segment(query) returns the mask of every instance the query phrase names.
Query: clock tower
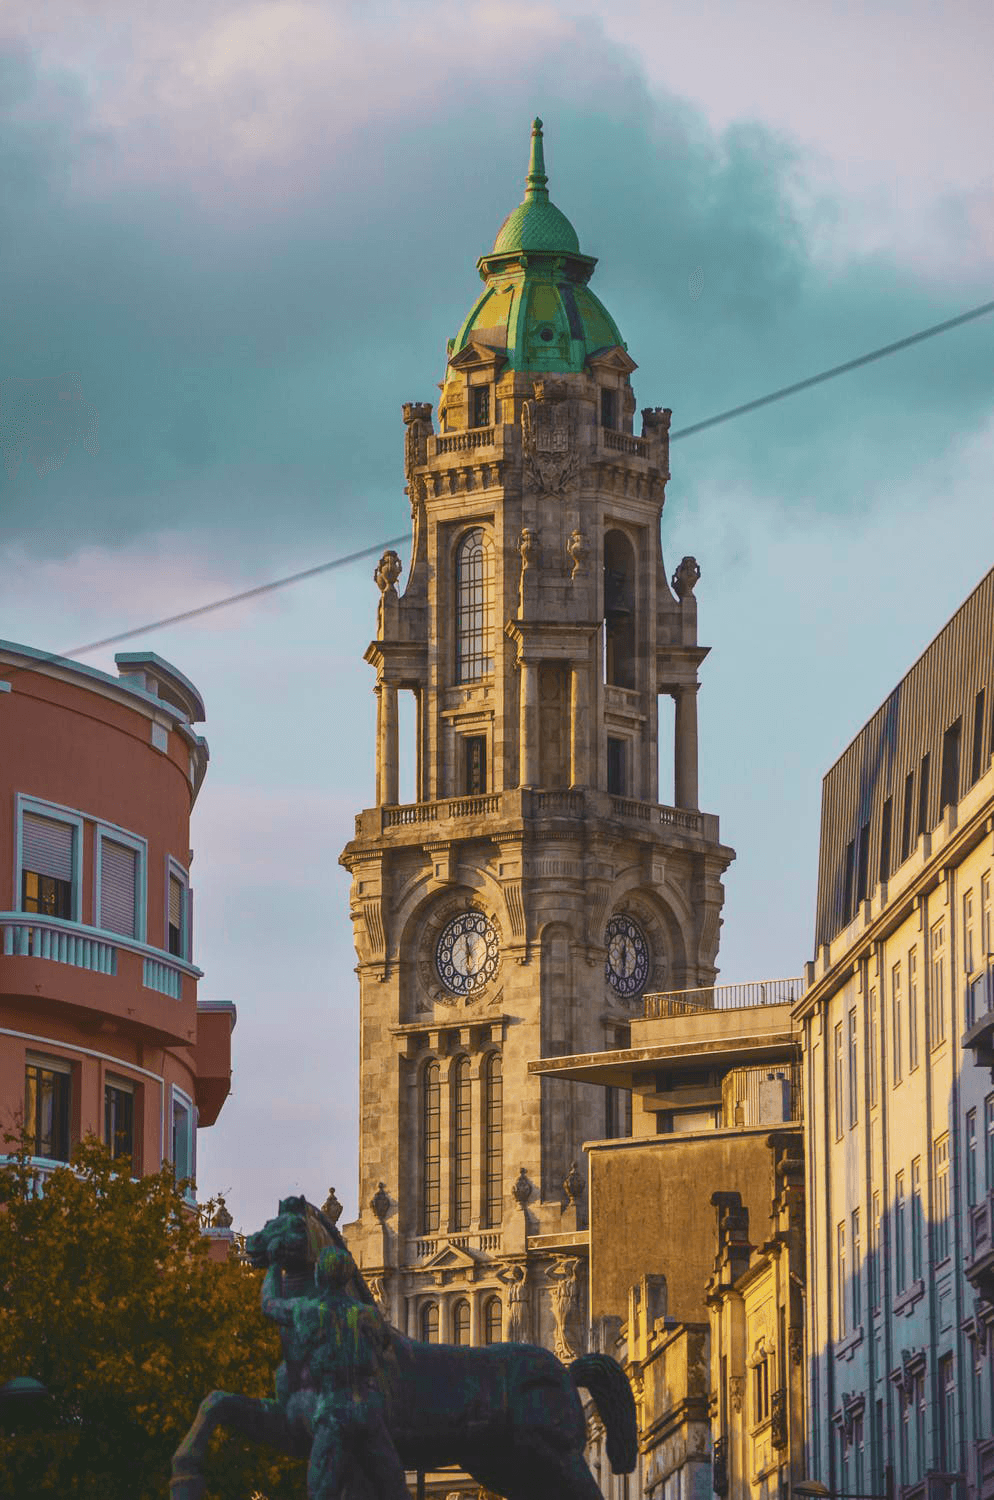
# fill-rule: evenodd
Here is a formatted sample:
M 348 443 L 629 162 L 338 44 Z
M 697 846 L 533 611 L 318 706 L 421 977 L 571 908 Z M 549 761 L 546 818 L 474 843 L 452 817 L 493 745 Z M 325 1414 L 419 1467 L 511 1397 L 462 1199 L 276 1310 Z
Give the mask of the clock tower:
M 685 557 L 669 579 L 659 537 L 668 466 L 669 409 L 645 408 L 635 435 L 634 364 L 615 322 L 589 285 L 595 264 L 548 193 L 540 120 L 534 123 L 525 196 L 477 264 L 484 288 L 449 347 L 440 400 L 404 406 L 404 458 L 414 538 L 406 588 L 397 554 L 386 552 L 373 575 L 380 591 L 376 635 L 365 656 L 377 675 L 376 794 L 341 858 L 349 873 L 360 992 L 360 1216 L 346 1236 L 390 1320 L 416 1338 L 479 1343 L 509 1338 L 543 1342 L 566 1360 L 585 1349 L 586 1219 L 584 1142 L 628 1133 L 627 1098 L 591 1085 L 551 1082 L 528 1071 L 531 1060 L 622 1047 L 646 992 L 713 984 L 725 871 L 734 853 L 720 844 L 717 817 L 698 810 L 696 698 L 704 647 L 697 645 L 696 561 Z M 399 804 L 398 694 L 414 697 L 416 801 Z M 658 695 L 675 699 L 673 744 L 658 744 Z M 660 752 L 673 767 L 673 806 L 659 803 Z

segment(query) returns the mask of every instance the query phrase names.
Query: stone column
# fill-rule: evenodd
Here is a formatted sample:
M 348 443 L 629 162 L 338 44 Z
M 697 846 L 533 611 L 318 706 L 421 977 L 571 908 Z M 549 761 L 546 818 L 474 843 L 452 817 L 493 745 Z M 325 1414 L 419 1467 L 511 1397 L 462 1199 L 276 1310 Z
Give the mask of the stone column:
M 589 742 L 588 687 L 588 664 L 575 662 L 571 665 L 570 696 L 571 749 L 570 782 L 573 787 L 586 785 L 588 778 L 587 751 Z
M 677 807 L 698 810 L 698 740 L 697 717 L 697 684 L 678 688 L 675 693 L 676 708 L 675 721 L 675 803 Z
M 383 682 L 379 689 L 382 721 L 381 768 L 382 794 L 380 800 L 382 804 L 394 804 L 398 801 L 399 791 L 398 746 L 398 713 L 397 690 L 395 685 Z
M 470 1327 L 469 1334 L 471 1346 L 475 1347 L 479 1340 L 479 1317 L 481 1294 L 477 1291 L 469 1292 L 470 1313 Z
M 540 751 L 539 692 L 538 687 L 539 663 L 522 660 L 521 666 L 520 755 L 520 784 L 524 786 L 537 786 L 540 778 Z

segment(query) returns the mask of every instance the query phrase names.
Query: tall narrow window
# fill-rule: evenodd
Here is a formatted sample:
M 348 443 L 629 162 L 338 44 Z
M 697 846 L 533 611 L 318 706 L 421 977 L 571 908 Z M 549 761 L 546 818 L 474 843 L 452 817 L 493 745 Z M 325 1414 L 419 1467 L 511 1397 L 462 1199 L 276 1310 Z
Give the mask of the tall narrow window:
M 981 878 L 981 902 L 980 921 L 981 959 L 986 960 L 994 956 L 994 925 L 992 921 L 991 879 L 990 872 L 985 872 Z M 994 996 L 990 1002 L 994 1004 Z
M 438 1231 L 440 1223 L 440 1070 L 438 1062 L 430 1062 L 426 1068 L 423 1077 L 422 1124 L 423 1141 L 422 1146 L 422 1221 L 423 1231 L 429 1233 Z
M 994 1192 L 994 1093 L 986 1097 L 984 1107 L 985 1137 L 985 1186 L 988 1193 Z M 994 1400 L 994 1390 L 992 1390 L 992 1400 Z
M 73 824 L 67 823 L 25 812 L 22 819 L 21 910 L 73 921 L 74 892 L 73 875 L 76 831 Z
M 857 904 L 865 900 L 868 894 L 870 835 L 870 825 L 867 821 L 860 830 L 857 870 L 856 898 Z
M 489 655 L 490 642 L 489 597 L 483 528 L 475 528 L 462 538 L 456 553 L 456 672 L 458 683 L 477 681 L 492 670 L 492 661 Z
M 490 389 L 489 384 L 471 387 L 472 397 L 472 426 L 476 428 L 487 427 L 490 423 Z
M 931 1033 L 931 1046 L 936 1046 L 945 1039 L 946 1025 L 945 989 L 944 985 L 945 965 L 945 931 L 944 922 L 939 922 L 931 929 L 931 951 L 929 1013 Z
M 841 1338 L 847 1333 L 846 1310 L 847 1287 L 846 1282 L 846 1226 L 844 1222 L 840 1222 L 837 1227 L 837 1289 L 836 1303 L 837 1315 L 837 1337 Z
M 880 1079 L 879 1016 L 877 992 L 875 987 L 870 989 L 868 1002 L 870 1037 L 870 1107 L 876 1106 L 878 1099 L 878 1090 Z
M 494 1227 L 501 1223 L 503 1209 L 502 1118 L 502 1067 L 500 1053 L 493 1052 L 487 1058 L 484 1070 L 484 1140 L 485 1162 L 485 1215 L 487 1226 Z
M 848 1070 L 849 1092 L 849 1127 L 854 1127 L 858 1121 L 859 1074 L 858 1065 L 858 1026 L 856 1009 L 849 1011 L 848 1020 Z
M 930 753 L 926 752 L 921 759 L 918 792 L 918 803 L 917 834 L 918 838 L 929 829 L 929 791 Z
M 626 784 L 626 743 L 623 739 L 608 737 L 607 742 L 607 774 L 608 792 L 617 796 L 625 796 L 627 791 Z
M 106 838 L 100 838 L 100 872 L 99 927 L 129 937 L 137 936 L 137 893 L 138 857 L 135 849 Z
M 437 1303 L 430 1302 L 422 1306 L 420 1316 L 420 1333 L 422 1342 L 427 1343 L 437 1344 L 439 1337 L 439 1309 Z
M 943 740 L 940 786 L 940 817 L 947 806 L 955 806 L 959 800 L 961 717 L 945 730 Z
M 844 887 L 843 900 L 843 921 L 844 925 L 848 924 L 853 915 L 853 898 L 856 852 L 854 840 L 850 840 L 847 845 L 845 859 Z
M 483 1318 L 484 1340 L 487 1345 L 495 1344 L 502 1341 L 502 1307 L 500 1298 L 494 1294 L 485 1301 L 483 1312 Z
M 913 786 L 914 778 L 913 773 L 908 773 L 905 779 L 903 802 L 902 819 L 901 858 L 902 862 L 908 858 L 910 854 L 913 819 Z
M 628 535 L 617 529 L 609 529 L 604 536 L 603 603 L 605 626 L 605 682 L 633 691 L 636 686 L 636 562 L 634 549 Z
M 851 1223 L 852 1233 L 852 1253 L 851 1296 L 852 1318 L 853 1328 L 858 1327 L 862 1322 L 862 1271 L 861 1258 L 862 1250 L 860 1209 L 853 1210 Z
M 949 1137 L 947 1132 L 935 1141 L 933 1149 L 935 1188 L 934 1258 L 937 1263 L 949 1255 L 949 1213 L 950 1207 L 949 1184 Z
M 452 1081 L 453 1085 L 453 1207 L 452 1220 L 455 1231 L 469 1228 L 471 1212 L 471 1171 L 472 1165 L 470 1064 L 468 1058 L 462 1057 L 456 1063 Z
M 192 1101 L 184 1094 L 174 1087 L 172 1091 L 172 1158 L 174 1173 L 177 1182 L 194 1179 L 195 1174 L 195 1121 Z
M 912 1071 L 917 1068 L 919 1059 L 919 1015 L 918 992 L 917 948 L 911 948 L 908 953 L 908 1030 L 909 1070 Z
M 975 967 L 974 908 L 974 902 L 973 889 L 964 892 L 962 903 L 963 916 L 962 935 L 963 966 L 967 976 L 971 974 Z
M 458 1346 L 468 1346 L 470 1342 L 470 1305 L 466 1299 L 459 1299 L 453 1309 L 453 1343 Z
M 925 1389 L 925 1374 L 923 1370 L 914 1376 L 913 1393 L 915 1428 L 915 1477 L 919 1478 L 924 1474 L 925 1466 L 926 1402 Z
M 134 1087 L 124 1079 L 106 1082 L 104 1092 L 104 1140 L 113 1157 L 126 1157 L 134 1160 L 135 1153 L 134 1118 Z
M 885 801 L 882 809 L 880 843 L 879 868 L 879 880 L 884 883 L 888 878 L 891 871 L 892 804 L 892 798 L 888 797 Z
M 463 746 L 464 768 L 463 783 L 465 795 L 483 795 L 487 789 L 487 777 L 486 736 L 463 736 Z
M 954 1356 L 950 1353 L 943 1356 L 938 1363 L 939 1397 L 939 1466 L 942 1471 L 949 1473 L 956 1467 L 954 1460 L 956 1411 L 955 1406 Z
M 983 767 L 983 748 L 985 689 L 981 687 L 976 696 L 975 700 L 971 762 L 971 786 L 980 778 Z
M 892 1046 L 891 1061 L 893 1081 L 895 1085 L 901 1083 L 902 1075 L 904 1050 L 903 1021 L 902 965 L 898 963 L 893 966 L 891 976 L 891 996 Z
M 894 1222 L 894 1289 L 896 1294 L 902 1293 L 906 1288 L 906 1255 L 907 1241 L 905 1177 L 903 1171 L 897 1173 L 895 1179 Z
M 617 426 L 617 391 L 610 389 L 601 389 L 601 425 L 605 428 L 614 430 Z
M 182 881 L 170 873 L 168 895 L 169 904 L 168 915 L 168 951 L 175 957 L 187 958 L 186 930 L 187 926 L 186 909 L 186 889 Z
M 46 1159 L 65 1162 L 69 1160 L 70 1140 L 70 1094 L 71 1066 L 57 1059 L 28 1059 L 25 1071 L 25 1125 L 30 1141 L 31 1154 Z
M 841 1139 L 844 1127 L 843 1113 L 844 1107 L 844 1077 L 843 1026 L 841 1022 L 835 1026 L 833 1039 L 834 1067 L 834 1097 L 836 1138 Z
M 971 1208 L 977 1203 L 977 1189 L 978 1173 L 977 1169 L 978 1153 L 977 1109 L 971 1109 L 966 1116 L 966 1177 L 967 1203 Z
M 880 1283 L 882 1268 L 882 1233 L 881 1196 L 878 1190 L 872 1194 L 871 1211 L 871 1235 L 869 1276 L 868 1281 L 870 1306 L 875 1309 L 881 1302 Z
M 914 1281 L 922 1279 L 923 1267 L 923 1252 L 924 1220 L 922 1194 L 921 1158 L 914 1158 L 911 1167 L 911 1274 Z

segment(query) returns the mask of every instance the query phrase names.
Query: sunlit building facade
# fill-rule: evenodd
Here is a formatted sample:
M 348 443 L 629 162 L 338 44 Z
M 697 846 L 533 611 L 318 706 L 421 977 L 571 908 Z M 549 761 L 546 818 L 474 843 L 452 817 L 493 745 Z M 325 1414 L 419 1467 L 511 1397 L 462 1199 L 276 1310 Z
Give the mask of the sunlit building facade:
M 814 962 L 808 965 L 806 992 L 794 1015 L 802 1025 L 808 1145 L 808 1351 L 811 1472 L 835 1493 L 893 1492 L 907 1497 L 994 1496 L 994 1085 L 991 1073 L 994 844 L 994 769 L 991 762 L 994 688 L 994 571 L 986 576 L 828 773 L 824 781 Z
M 213 1124 L 229 1092 L 233 1004 L 198 1000 L 192 917 L 190 814 L 207 769 L 207 743 L 193 726 L 205 718 L 201 696 L 181 673 L 153 653 L 120 653 L 117 677 L 67 659 L 0 640 L 0 1077 L 0 1127 L 11 1132 L 25 1125 L 40 1183 L 88 1133 L 102 1139 L 137 1172 L 154 1172 L 168 1160 L 181 1180 L 196 1176 L 196 1130 Z

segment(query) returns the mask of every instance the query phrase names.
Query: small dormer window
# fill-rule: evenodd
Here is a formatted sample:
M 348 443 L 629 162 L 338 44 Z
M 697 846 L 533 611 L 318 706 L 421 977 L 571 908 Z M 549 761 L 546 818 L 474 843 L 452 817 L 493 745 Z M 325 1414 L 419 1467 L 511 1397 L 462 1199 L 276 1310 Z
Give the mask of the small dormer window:
M 601 425 L 606 429 L 616 430 L 617 426 L 617 392 L 612 389 L 601 389 Z
M 472 386 L 472 426 L 477 428 L 489 426 L 490 422 L 490 385 Z

